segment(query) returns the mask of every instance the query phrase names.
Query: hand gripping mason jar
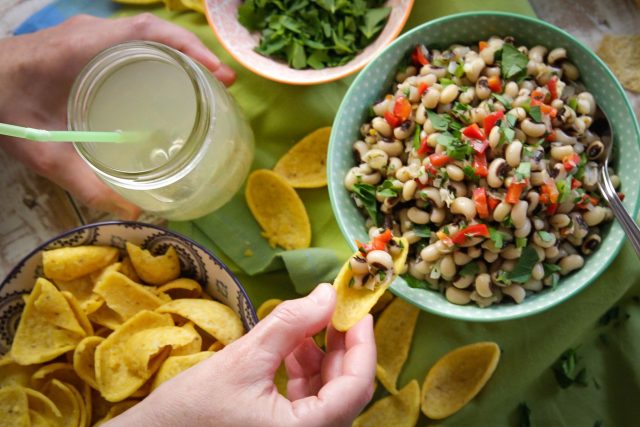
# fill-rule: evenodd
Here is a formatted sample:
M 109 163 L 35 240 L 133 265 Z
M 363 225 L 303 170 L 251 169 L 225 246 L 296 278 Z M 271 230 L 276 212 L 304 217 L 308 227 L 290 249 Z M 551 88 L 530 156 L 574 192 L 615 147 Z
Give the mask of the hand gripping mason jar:
M 70 130 L 115 131 L 134 131 L 145 136 L 138 141 L 118 144 L 98 143 L 74 143 L 76 150 L 102 180 L 123 197 L 147 211 L 171 220 L 187 220 L 202 216 L 219 208 L 229 200 L 240 187 L 250 169 L 254 148 L 253 134 L 240 109 L 222 84 L 203 66 L 175 49 L 157 43 L 136 41 L 118 45 L 100 52 L 82 71 L 73 85 L 68 102 L 68 125 Z

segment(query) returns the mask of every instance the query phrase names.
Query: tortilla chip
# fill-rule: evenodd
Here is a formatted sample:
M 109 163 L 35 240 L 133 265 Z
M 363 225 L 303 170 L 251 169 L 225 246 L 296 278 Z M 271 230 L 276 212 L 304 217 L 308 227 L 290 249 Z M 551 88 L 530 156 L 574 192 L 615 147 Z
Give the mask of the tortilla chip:
M 172 301 L 161 306 L 156 311 L 162 313 L 167 313 L 176 314 L 185 318 L 191 321 L 213 337 L 225 345 L 227 345 L 241 336 L 244 332 L 244 328 L 241 320 L 235 312 L 229 307 L 216 301 L 211 301 L 200 299 L 181 299 Z
M 58 280 L 54 281 L 54 283 L 59 290 L 69 292 L 75 297 L 84 313 L 87 314 L 94 312 L 102 305 L 103 301 L 98 295 L 93 292 L 94 282 L 92 275 L 88 275 L 70 281 Z
M 30 383 L 31 387 L 38 390 L 42 389 L 46 383 L 54 379 L 74 385 L 76 387 L 80 387 L 83 383 L 74 370 L 73 366 L 67 363 L 59 362 L 53 363 L 41 366 L 32 376 Z
M 348 286 L 353 276 L 349 260 L 347 260 L 334 281 L 334 285 L 337 295 L 336 307 L 332 318 L 332 322 L 335 328 L 339 331 L 346 331 L 354 325 L 368 313 L 385 292 L 395 278 L 389 281 L 387 285 L 382 286 L 378 286 L 372 291 L 364 287 L 357 289 Z M 404 266 L 408 252 L 409 245 L 405 238 L 393 238 L 401 245 L 402 249 L 401 253 L 394 258 L 394 271 L 396 275 Z M 354 256 L 360 253 L 356 252 Z
M 116 403 L 110 406 L 106 415 L 94 423 L 93 427 L 97 427 L 103 424 L 111 419 L 116 417 L 136 405 L 140 400 L 128 400 Z
M 192 298 L 199 298 L 202 294 L 202 288 L 200 284 L 194 280 L 187 278 L 179 278 L 157 288 L 158 292 L 162 292 L 169 295 L 171 299 Z
M 600 56 L 603 61 L 609 66 L 620 82 L 626 89 L 636 92 L 640 92 L 640 35 L 630 35 L 622 36 L 606 34 L 601 41 L 596 53 Z
M 142 282 L 140 278 L 137 274 L 133 265 L 129 257 L 125 257 L 121 262 L 118 271 L 125 275 L 132 281 L 137 283 Z
M 99 390 L 106 400 L 113 402 L 121 401 L 129 396 L 137 390 L 150 378 L 146 374 L 142 376 L 135 372 L 131 371 L 123 360 L 125 353 L 128 351 L 126 345 L 130 338 L 139 332 L 147 329 L 174 325 L 169 316 L 145 310 L 135 315 L 119 327 L 101 343 L 97 347 L 95 353 L 95 362 L 96 380 Z
M 0 358 L 0 388 L 11 386 L 28 386 L 30 379 L 34 372 L 38 369 L 37 365 L 22 366 L 14 362 L 8 354 Z
M 273 170 L 280 175 L 294 188 L 319 188 L 327 185 L 327 177 L 326 173 L 327 165 L 327 153 L 331 127 L 325 127 L 316 130 L 306 136 L 292 147 L 277 163 Z
M 269 299 L 264 301 L 257 310 L 257 316 L 259 320 L 263 319 L 273 311 L 283 300 L 277 299 Z
M 95 352 L 98 345 L 104 341 L 104 338 L 97 336 L 90 336 L 82 340 L 75 349 L 73 357 L 73 368 L 77 375 L 94 389 L 98 389 L 95 372 Z
M 385 388 L 392 394 L 397 393 L 397 380 L 408 355 L 419 312 L 418 308 L 397 297 L 381 314 L 375 325 L 374 331 L 377 350 L 377 359 L 376 376 Z
M 78 322 L 71 308 L 63 295 L 46 279 L 38 278 L 20 320 L 10 352 L 11 356 L 16 363 L 26 365 L 45 362 L 53 359 L 73 349 L 86 334 Z
M 0 388 L 0 415 L 0 427 L 26 427 L 30 426 L 28 399 L 23 387 L 17 386 L 10 386 L 6 387 Z
M 165 302 L 157 296 L 150 288 L 136 283 L 132 281 L 126 276 L 116 271 L 112 271 L 102 277 L 96 284 L 94 290 L 96 294 L 103 298 L 107 306 L 120 315 L 121 318 L 126 321 L 137 313 L 142 310 L 154 310 Z
M 172 356 L 166 359 L 158 371 L 152 383 L 152 391 L 161 384 L 177 375 L 183 371 L 210 357 L 215 352 L 211 351 L 205 351 L 181 356 Z
M 353 422 L 352 427 L 414 427 L 417 423 L 420 411 L 420 388 L 418 383 L 415 379 L 411 381 L 395 395 L 391 395 L 375 402 Z
M 500 356 L 499 346 L 493 342 L 480 342 L 460 347 L 451 351 L 438 360 L 434 366 L 429 370 L 422 388 L 422 412 L 431 419 L 442 419 L 451 415 L 458 411 L 477 395 L 491 377 L 497 366 Z
M 85 333 L 86 337 L 94 334 L 93 328 L 87 316 L 80 306 L 78 302 L 72 294 L 66 291 L 61 291 L 62 294 L 66 300 L 80 326 Z
M 104 327 L 111 330 L 114 330 L 124 322 L 121 316 L 105 304 L 103 304 L 99 309 L 92 313 L 88 316 L 91 321 L 96 324 Z M 95 334 L 102 336 L 99 332 Z
M 55 379 L 53 379 L 44 386 L 43 390 L 43 394 L 50 398 L 59 410 L 62 415 L 57 425 L 68 426 L 75 426 L 79 425 L 82 418 L 82 411 L 84 411 L 84 407 L 81 396 L 73 386 L 69 384 L 63 383 Z
M 31 409 L 29 409 L 29 415 L 30 423 L 31 427 L 50 427 L 49 423 L 45 417 L 39 413 Z
M 245 194 L 247 203 L 254 217 L 264 231 L 263 235 L 272 247 L 280 246 L 286 250 L 306 248 L 311 244 L 311 229 L 309 219 L 302 200 L 291 186 L 279 175 L 272 171 L 263 169 L 252 172 L 248 179 Z
M 395 297 L 391 292 L 387 290 L 380 298 L 372 308 L 369 312 L 373 315 L 375 315 L 381 312 L 393 301 Z
M 207 347 L 207 351 L 209 351 L 216 352 L 221 350 L 224 348 L 224 344 L 219 341 L 214 341 Z
M 24 388 L 29 402 L 29 408 L 41 415 L 47 420 L 51 420 L 50 425 L 57 425 L 58 420 L 62 417 L 62 413 L 56 404 L 48 397 L 39 391 L 29 388 Z
M 118 257 L 118 249 L 113 247 L 101 246 L 78 246 L 76 247 L 66 247 L 44 251 L 43 254 L 43 264 L 44 274 L 48 279 L 68 281 L 80 278 L 98 270 L 116 261 Z
M 180 271 L 180 260 L 173 246 L 169 246 L 164 254 L 155 256 L 151 254 L 148 250 L 144 250 L 128 241 L 126 244 L 127 251 L 137 275 L 145 282 L 149 284 L 159 286 L 178 278 Z

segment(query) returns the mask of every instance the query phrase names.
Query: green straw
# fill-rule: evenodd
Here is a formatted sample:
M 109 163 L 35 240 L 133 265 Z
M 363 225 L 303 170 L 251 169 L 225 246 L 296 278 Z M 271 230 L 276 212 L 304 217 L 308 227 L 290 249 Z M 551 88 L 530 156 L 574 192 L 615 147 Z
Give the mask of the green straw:
M 41 142 L 82 142 L 105 143 L 123 143 L 139 141 L 145 137 L 147 133 L 141 132 L 109 132 L 87 131 L 50 131 L 17 126 L 9 124 L 0 123 L 0 135 L 4 135 L 13 137 L 20 138 Z

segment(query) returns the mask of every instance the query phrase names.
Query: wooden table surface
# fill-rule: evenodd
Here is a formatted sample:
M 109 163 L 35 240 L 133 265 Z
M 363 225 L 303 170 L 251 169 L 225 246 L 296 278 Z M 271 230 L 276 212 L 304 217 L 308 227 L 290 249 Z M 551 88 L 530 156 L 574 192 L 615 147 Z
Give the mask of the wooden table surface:
M 79 205 L 60 188 L 40 177 L 13 160 L 0 149 L 0 279 L 4 277 L 17 262 L 39 244 L 68 229 L 87 223 L 110 219 L 109 215 L 89 210 Z M 539 17 L 569 31 L 595 50 L 604 33 L 637 34 L 640 30 L 640 0 L 530 0 Z M 1 0 L 0 5 L 0 37 L 10 37 L 14 29 L 28 17 L 52 0 Z M 627 92 L 637 115 L 640 119 L 640 95 Z M 157 223 L 161 220 L 151 216 L 145 216 L 140 220 Z

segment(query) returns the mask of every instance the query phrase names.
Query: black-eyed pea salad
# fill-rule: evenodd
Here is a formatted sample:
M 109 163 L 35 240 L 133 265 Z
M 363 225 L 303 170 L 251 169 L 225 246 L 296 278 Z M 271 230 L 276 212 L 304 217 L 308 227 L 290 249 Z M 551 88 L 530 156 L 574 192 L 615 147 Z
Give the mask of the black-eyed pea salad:
M 398 70 L 392 90 L 370 108 L 370 119 L 360 127 L 361 138 L 352 144 L 356 165 L 348 172 L 343 182 L 364 214 L 372 238 L 386 228 L 409 243 L 405 278 L 411 287 L 440 290 L 450 302 L 461 305 L 474 303 L 483 308 L 507 299 L 520 304 L 528 295 L 558 285 L 559 278 L 581 268 L 602 240 L 601 226 L 612 219 L 612 212 L 597 192 L 597 167 L 605 151 L 595 99 L 579 81 L 580 73 L 563 48 L 517 45 L 512 37 L 491 37 L 474 45 L 453 45 L 443 50 L 417 45 L 411 54 L 410 63 Z M 375 286 L 375 279 L 354 278 L 354 285 Z M 365 274 L 364 262 L 353 259 L 351 263 Z M 611 171 L 617 189 L 621 180 Z

